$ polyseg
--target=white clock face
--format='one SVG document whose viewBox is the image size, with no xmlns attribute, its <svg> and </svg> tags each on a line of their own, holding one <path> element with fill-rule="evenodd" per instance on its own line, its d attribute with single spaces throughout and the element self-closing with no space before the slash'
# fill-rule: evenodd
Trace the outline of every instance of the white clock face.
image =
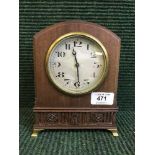
<svg viewBox="0 0 155 155">
<path fill-rule="evenodd" d="M 46 65 L 48 74 L 50 79 L 57 87 L 65 92 L 72 94 L 83 94 L 87 93 L 91 91 L 99 85 L 105 76 L 107 68 L 107 54 L 105 49 L 100 42 L 89 37 L 84 35 L 79 35 L 75 34 L 77 35 L 72 35 L 65 37 L 61 39 L 50 48 L 47 56 L 47 60 Z"/>
</svg>

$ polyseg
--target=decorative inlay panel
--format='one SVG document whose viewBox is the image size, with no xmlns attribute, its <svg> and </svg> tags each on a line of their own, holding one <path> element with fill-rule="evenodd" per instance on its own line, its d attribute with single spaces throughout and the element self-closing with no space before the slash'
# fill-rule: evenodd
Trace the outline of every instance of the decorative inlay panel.
<svg viewBox="0 0 155 155">
<path fill-rule="evenodd" d="M 48 113 L 47 116 L 47 121 L 53 123 L 59 122 L 58 121 L 58 113 Z"/>
<path fill-rule="evenodd" d="M 39 117 L 37 117 L 38 119 L 36 120 L 40 127 L 41 126 L 46 126 L 44 125 L 53 126 L 68 126 L 66 125 L 73 126 L 94 126 L 96 125 L 101 126 L 105 124 L 113 124 L 113 119 L 111 118 L 115 117 L 115 112 L 102 112 L 98 113 L 92 112 L 44 112 L 40 113 L 37 113 Z"/>
</svg>

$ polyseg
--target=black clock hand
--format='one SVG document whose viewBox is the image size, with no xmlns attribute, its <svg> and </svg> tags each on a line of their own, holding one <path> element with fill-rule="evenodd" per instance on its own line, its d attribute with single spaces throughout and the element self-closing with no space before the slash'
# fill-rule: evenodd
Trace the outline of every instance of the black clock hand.
<svg viewBox="0 0 155 155">
<path fill-rule="evenodd" d="M 76 54 L 76 50 L 75 52 L 74 48 L 72 53 L 74 56 L 76 64 L 75 65 L 77 69 L 77 76 L 78 82 L 75 83 L 76 88 L 77 87 L 80 86 L 79 75 L 79 64 L 77 60 Z"/>
</svg>

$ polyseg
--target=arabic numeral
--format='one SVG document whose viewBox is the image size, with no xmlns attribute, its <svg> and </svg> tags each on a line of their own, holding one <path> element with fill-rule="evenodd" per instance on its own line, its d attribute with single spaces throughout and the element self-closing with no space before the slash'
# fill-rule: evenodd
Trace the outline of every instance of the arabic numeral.
<svg viewBox="0 0 155 155">
<path fill-rule="evenodd" d="M 74 47 L 82 47 L 82 42 L 80 41 L 74 41 Z"/>
<path fill-rule="evenodd" d="M 65 52 L 57 52 L 59 58 L 60 57 L 65 57 Z"/>
<path fill-rule="evenodd" d="M 65 43 L 67 44 L 65 44 L 65 49 L 68 50 L 70 50 L 70 44 Z"/>
<path fill-rule="evenodd" d="M 89 50 L 89 44 L 87 44 L 87 50 Z"/>
<path fill-rule="evenodd" d="M 64 77 L 64 72 L 58 72 L 57 76 L 55 77 Z"/>
</svg>

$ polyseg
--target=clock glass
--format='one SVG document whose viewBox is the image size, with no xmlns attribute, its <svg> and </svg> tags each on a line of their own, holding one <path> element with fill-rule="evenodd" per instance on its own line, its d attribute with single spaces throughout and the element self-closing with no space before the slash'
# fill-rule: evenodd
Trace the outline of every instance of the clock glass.
<svg viewBox="0 0 155 155">
<path fill-rule="evenodd" d="M 50 47 L 47 53 L 46 58 L 46 70 L 49 78 L 56 87 L 64 92 L 76 95 L 85 94 L 92 91 L 99 86 L 104 79 L 107 72 L 108 66 L 108 57 L 107 52 L 104 46 L 99 40 L 92 36 L 86 33 L 78 32 L 72 32 L 74 33 L 69 33 L 64 35 L 57 39 L 56 40 Z"/>
</svg>

